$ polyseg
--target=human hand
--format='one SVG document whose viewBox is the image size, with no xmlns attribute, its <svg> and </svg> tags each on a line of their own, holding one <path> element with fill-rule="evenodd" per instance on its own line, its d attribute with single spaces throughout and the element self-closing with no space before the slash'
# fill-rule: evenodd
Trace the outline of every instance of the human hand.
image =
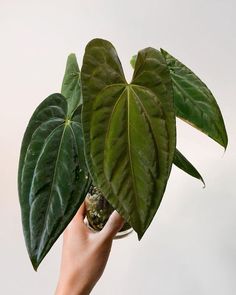
<svg viewBox="0 0 236 295">
<path fill-rule="evenodd" d="M 121 229 L 124 224 L 124 220 L 115 210 L 111 215 L 104 228 L 99 232 L 93 232 L 88 228 L 84 222 L 86 211 L 85 204 L 83 203 L 75 216 L 66 229 L 63 236 L 63 242 L 61 266 L 59 280 L 55 295 L 88 295 L 101 276 L 105 268 L 111 249 L 113 239 L 117 232 Z"/>
</svg>

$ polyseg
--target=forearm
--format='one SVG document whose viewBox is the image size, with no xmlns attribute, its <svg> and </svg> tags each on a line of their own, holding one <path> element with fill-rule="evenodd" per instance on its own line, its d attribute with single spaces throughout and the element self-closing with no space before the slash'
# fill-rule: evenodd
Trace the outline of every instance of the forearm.
<svg viewBox="0 0 236 295">
<path fill-rule="evenodd" d="M 106 265 L 111 249 L 113 238 L 122 227 L 124 223 L 123 218 L 116 212 L 113 213 L 103 229 L 98 233 L 91 232 L 84 223 L 85 211 L 85 207 L 81 205 L 81 207 L 65 231 L 63 237 L 63 242 L 62 257 L 60 275 L 55 295 L 89 295 L 91 291 L 101 276 Z"/>
<path fill-rule="evenodd" d="M 55 295 L 89 295 L 93 287 L 94 286 L 90 284 L 83 278 L 82 278 L 79 280 L 75 278 L 71 277 L 72 278 L 65 278 L 67 279 L 61 278 L 59 280 Z"/>
</svg>

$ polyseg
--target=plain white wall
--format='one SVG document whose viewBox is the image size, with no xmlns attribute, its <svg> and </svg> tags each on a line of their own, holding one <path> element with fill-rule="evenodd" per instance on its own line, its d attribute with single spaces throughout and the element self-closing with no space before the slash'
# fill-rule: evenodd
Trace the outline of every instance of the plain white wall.
<svg viewBox="0 0 236 295">
<path fill-rule="evenodd" d="M 207 186 L 203 190 L 201 183 L 174 168 L 161 206 L 154 220 L 143 239 L 140 243 L 134 234 L 127 239 L 115 241 L 110 259 L 104 274 L 92 293 L 96 295 L 145 294 L 178 295 L 236 295 L 236 203 L 235 194 L 236 136 L 235 132 L 236 118 L 236 93 L 235 89 L 236 67 L 236 20 L 235 15 L 236 5 L 234 0 L 178 0 L 152 1 L 72 0 L 20 0 L 0 0 L 0 97 L 1 101 L 0 114 L 1 121 L 0 128 L 1 143 L 0 162 L 1 171 L 0 220 L 0 294 L 53 294 L 57 279 L 60 258 L 61 244 L 59 240 L 41 265 L 37 274 L 33 271 L 26 253 L 22 232 L 16 184 L 18 160 L 21 140 L 28 121 L 33 111 L 40 102 L 51 93 L 59 91 L 63 75 L 67 55 L 71 52 L 76 52 L 81 65 L 84 49 L 88 41 L 95 37 L 101 37 L 109 40 L 115 45 L 127 75 L 131 78 L 130 57 L 140 49 L 149 46 L 162 47 L 171 53 L 192 69 L 204 80 L 215 95 L 223 113 L 229 137 L 229 146 L 225 154 L 222 148 L 205 136 L 182 122 L 178 122 L 178 147 L 195 165 L 204 176 Z"/>
</svg>

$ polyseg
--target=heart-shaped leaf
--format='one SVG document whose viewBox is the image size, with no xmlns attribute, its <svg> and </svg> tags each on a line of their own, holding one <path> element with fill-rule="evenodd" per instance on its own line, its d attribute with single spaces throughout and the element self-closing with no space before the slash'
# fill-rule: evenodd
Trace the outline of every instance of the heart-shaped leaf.
<svg viewBox="0 0 236 295">
<path fill-rule="evenodd" d="M 179 168 L 188 174 L 196 178 L 200 179 L 203 183 L 205 186 L 205 184 L 201 176 L 194 166 L 176 149 L 173 161 L 173 165 L 174 164 Z M 133 55 L 130 61 L 131 66 L 134 68 L 135 68 L 135 64 L 137 59 L 137 55 Z"/>
<path fill-rule="evenodd" d="M 107 40 L 95 39 L 88 44 L 85 52 L 81 74 L 83 100 L 82 121 L 84 134 L 86 159 L 94 182 L 101 190 L 113 207 L 128 221 L 138 234 L 140 240 L 152 220 L 160 204 L 170 172 L 175 149 L 175 118 L 170 75 L 165 61 L 159 51 L 149 48 L 140 51 L 137 60 L 133 78 L 131 85 L 126 82 L 120 62 L 114 47 Z"/>
<path fill-rule="evenodd" d="M 72 95 L 68 100 L 60 94 L 53 94 L 47 98 L 41 103 L 32 116 L 28 125 L 23 139 L 19 165 L 18 182 L 18 186 L 22 216 L 23 229 L 28 252 L 34 268 L 36 269 L 49 250 L 73 217 L 83 201 L 90 185 L 90 179 L 84 157 L 84 147 L 82 130 L 81 125 L 81 107 L 77 107 L 74 101 L 71 103 Z"/>
<path fill-rule="evenodd" d="M 228 139 L 222 115 L 215 99 L 211 92 L 203 82 L 188 68 L 175 58 L 161 48 L 161 52 L 165 59 L 169 67 L 173 83 L 174 95 L 174 100 L 177 116 L 201 131 L 217 142 L 225 148 L 227 147 Z"/>
<path fill-rule="evenodd" d="M 202 181 L 202 182 L 205 187 L 205 183 L 202 177 L 195 167 L 181 154 L 179 150 L 176 149 L 174 157 L 173 162 L 176 166 L 188 174 Z"/>
</svg>

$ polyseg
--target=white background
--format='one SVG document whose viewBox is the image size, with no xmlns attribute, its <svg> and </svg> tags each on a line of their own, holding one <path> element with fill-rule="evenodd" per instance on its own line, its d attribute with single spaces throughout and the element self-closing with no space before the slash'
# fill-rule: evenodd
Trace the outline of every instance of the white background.
<svg viewBox="0 0 236 295">
<path fill-rule="evenodd" d="M 149 46 L 157 48 L 162 47 L 178 58 L 200 76 L 213 92 L 223 113 L 229 137 L 229 145 L 225 154 L 221 147 L 199 132 L 181 122 L 178 122 L 178 147 L 201 172 L 206 182 L 206 188 L 202 190 L 202 184 L 174 167 L 162 204 L 154 220 L 142 241 L 138 242 L 135 234 L 126 239 L 114 242 L 111 256 L 104 274 L 92 293 L 96 295 L 145 294 L 176 295 L 236 295 L 236 201 L 235 194 L 236 136 L 235 132 L 236 120 L 236 93 L 235 89 L 236 67 L 236 20 L 235 15 L 236 5 L 234 0 L 179 0 L 152 1 L 72 0 L 37 0 L 0 0 L 0 134 L 0 167 L 1 171 L 0 220 L 0 294 L 22 294 L 26 295 L 53 294 L 57 280 L 60 258 L 61 244 L 59 240 L 41 265 L 37 274 L 33 271 L 26 253 L 22 232 L 16 182 L 19 153 L 22 137 L 30 116 L 38 104 L 50 94 L 60 90 L 67 55 L 71 52 L 76 52 L 81 65 L 84 49 L 88 41 L 95 37 L 102 37 L 112 42 L 117 50 L 128 78 L 132 77 L 129 58 L 140 49 Z"/>
</svg>

